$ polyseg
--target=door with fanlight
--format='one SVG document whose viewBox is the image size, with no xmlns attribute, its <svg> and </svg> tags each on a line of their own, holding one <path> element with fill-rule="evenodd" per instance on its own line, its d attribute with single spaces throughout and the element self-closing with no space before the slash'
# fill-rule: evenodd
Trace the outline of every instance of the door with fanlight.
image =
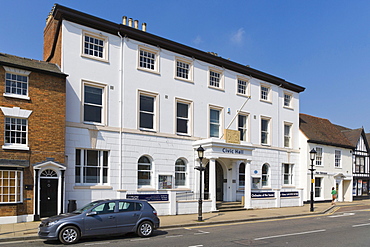
<svg viewBox="0 0 370 247">
<path fill-rule="evenodd" d="M 58 176 L 56 172 L 54 170 L 50 169 L 45 169 L 40 175 L 40 217 L 49 217 L 57 214 L 58 192 Z"/>
</svg>

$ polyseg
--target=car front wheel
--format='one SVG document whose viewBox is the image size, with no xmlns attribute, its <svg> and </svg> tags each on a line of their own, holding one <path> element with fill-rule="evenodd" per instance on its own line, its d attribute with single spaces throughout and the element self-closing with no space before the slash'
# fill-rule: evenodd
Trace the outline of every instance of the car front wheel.
<svg viewBox="0 0 370 247">
<path fill-rule="evenodd" d="M 148 237 L 152 235 L 153 231 L 153 224 L 151 222 L 147 221 L 144 221 L 140 223 L 137 230 L 137 234 L 141 237 Z"/>
<path fill-rule="evenodd" d="M 80 232 L 78 228 L 74 226 L 66 226 L 60 231 L 59 236 L 59 240 L 64 244 L 73 244 L 77 242 L 80 238 Z"/>
</svg>

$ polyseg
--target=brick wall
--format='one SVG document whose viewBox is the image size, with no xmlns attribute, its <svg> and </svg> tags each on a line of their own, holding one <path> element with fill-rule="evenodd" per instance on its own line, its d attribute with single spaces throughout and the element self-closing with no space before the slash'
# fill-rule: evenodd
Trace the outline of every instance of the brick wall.
<svg viewBox="0 0 370 247">
<path fill-rule="evenodd" d="M 45 28 L 44 31 L 44 45 L 43 60 L 46 61 L 50 56 L 50 60 L 47 62 L 51 62 L 57 64 L 61 67 L 61 37 L 62 33 L 60 29 L 59 31 L 55 47 L 54 46 L 55 36 L 58 31 L 58 21 L 54 19 L 50 19 L 47 23 Z M 54 52 L 53 50 L 54 47 Z"/>
<path fill-rule="evenodd" d="M 23 170 L 23 184 L 34 185 L 33 164 L 46 161 L 47 158 L 54 158 L 54 161 L 65 164 L 65 103 L 65 78 L 33 71 L 29 74 L 29 94 L 30 100 L 12 98 L 3 96 L 5 81 L 5 71 L 2 65 L 0 65 L 0 106 L 7 107 L 19 107 L 26 110 L 32 110 L 32 114 L 28 117 L 28 143 L 29 151 L 13 150 L 5 150 L 1 148 L 4 143 L 4 114 L 0 111 L 0 159 L 15 160 L 28 160 L 31 165 Z M 11 216 L 29 214 L 33 214 L 34 198 L 34 188 L 31 190 L 26 190 L 23 186 L 23 197 L 28 199 L 19 204 L 0 204 L 0 216 Z"/>
</svg>

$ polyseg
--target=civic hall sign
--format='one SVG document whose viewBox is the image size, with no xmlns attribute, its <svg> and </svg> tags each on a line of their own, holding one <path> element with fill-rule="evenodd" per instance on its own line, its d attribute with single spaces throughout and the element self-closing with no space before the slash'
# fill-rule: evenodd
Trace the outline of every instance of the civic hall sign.
<svg viewBox="0 0 370 247">
<path fill-rule="evenodd" d="M 223 148 L 222 147 L 222 152 L 228 154 L 244 154 L 244 150 L 235 149 Z"/>
</svg>

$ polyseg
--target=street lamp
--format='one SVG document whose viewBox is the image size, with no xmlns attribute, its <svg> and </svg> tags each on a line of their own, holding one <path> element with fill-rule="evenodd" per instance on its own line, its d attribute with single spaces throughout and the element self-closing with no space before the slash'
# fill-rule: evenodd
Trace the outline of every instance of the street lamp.
<svg viewBox="0 0 370 247">
<path fill-rule="evenodd" d="M 310 201 L 310 211 L 313 212 L 314 210 L 314 194 L 313 187 L 314 183 L 313 172 L 316 170 L 313 168 L 314 164 L 313 163 L 316 157 L 317 152 L 316 152 L 314 148 L 308 153 L 310 153 L 311 167 L 309 170 L 311 171 L 311 184 Z"/>
<path fill-rule="evenodd" d="M 200 174 L 199 188 L 199 192 L 198 209 L 198 221 L 203 221 L 202 216 L 202 173 L 205 169 L 202 165 L 202 160 L 204 157 L 204 148 L 200 145 L 198 149 L 197 148 L 198 157 L 200 161 L 200 166 L 195 167 L 196 170 L 199 170 Z"/>
</svg>

